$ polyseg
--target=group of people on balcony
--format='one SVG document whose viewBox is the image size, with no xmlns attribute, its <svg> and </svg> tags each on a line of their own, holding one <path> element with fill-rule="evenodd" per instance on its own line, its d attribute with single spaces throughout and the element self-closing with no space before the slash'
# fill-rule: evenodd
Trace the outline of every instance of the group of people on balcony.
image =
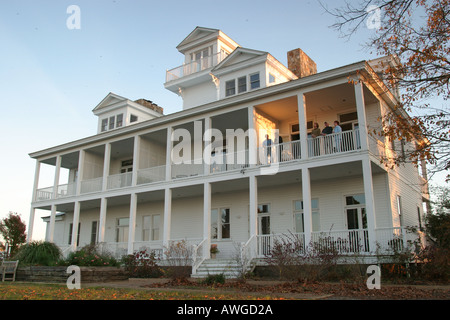
<svg viewBox="0 0 450 320">
<path fill-rule="evenodd" d="M 334 127 L 331 127 L 328 122 L 324 121 L 324 129 L 320 130 L 318 122 L 314 123 L 314 127 L 311 133 L 312 138 L 315 139 L 319 137 L 326 136 L 332 134 L 336 134 L 334 137 L 334 146 L 331 140 L 333 139 L 324 139 L 324 149 L 325 154 L 328 154 L 336 152 L 342 152 L 342 137 L 338 133 L 342 133 L 342 129 L 340 125 L 339 126 L 339 121 L 335 120 L 334 123 Z M 320 155 L 320 141 L 314 141 L 312 142 L 313 146 L 314 157 Z"/>
</svg>

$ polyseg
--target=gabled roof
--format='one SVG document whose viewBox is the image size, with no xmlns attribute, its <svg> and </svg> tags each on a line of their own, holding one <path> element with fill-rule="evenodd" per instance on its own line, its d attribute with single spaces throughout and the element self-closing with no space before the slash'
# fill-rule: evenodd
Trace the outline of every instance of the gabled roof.
<svg viewBox="0 0 450 320">
<path fill-rule="evenodd" d="M 218 29 L 209 28 L 201 27 L 197 26 L 176 48 L 177 48 L 179 52 L 183 53 L 187 50 L 195 46 L 199 46 L 205 42 L 211 41 L 219 38 L 224 42 L 237 48 L 238 44 L 221 31 Z"/>
<path fill-rule="evenodd" d="M 111 92 L 93 109 L 93 112 L 95 112 L 103 108 L 116 103 L 121 102 L 128 100 L 126 98 Z"/>
<path fill-rule="evenodd" d="M 236 49 L 222 61 L 212 69 L 212 72 L 219 70 L 237 63 L 261 57 L 265 57 L 269 54 L 267 52 L 251 49 L 239 47 Z"/>
</svg>

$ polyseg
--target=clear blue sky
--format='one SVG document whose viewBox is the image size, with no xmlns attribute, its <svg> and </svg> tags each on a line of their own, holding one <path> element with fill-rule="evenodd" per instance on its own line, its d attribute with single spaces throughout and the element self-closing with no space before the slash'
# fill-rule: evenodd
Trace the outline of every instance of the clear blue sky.
<svg viewBox="0 0 450 320">
<path fill-rule="evenodd" d="M 240 1 L 231 0 L 214 2 L 201 0 L 194 1 L 94 0 L 85 1 L 69 0 L 16 0 L 0 2 L 0 91 L 2 124 L 0 128 L 0 142 L 2 149 L 0 182 L 0 218 L 5 217 L 9 211 L 18 212 L 28 225 L 35 162 L 27 155 L 32 152 L 96 134 L 98 120 L 91 111 L 110 91 L 133 100 L 145 97 L 163 107 L 166 114 L 181 110 L 181 98 L 164 88 L 165 70 L 182 64 L 184 57 L 174 48 L 197 26 L 220 29 L 243 47 L 267 51 L 285 65 L 287 51 L 301 47 L 317 64 L 319 72 L 358 61 L 370 59 L 376 56 L 362 49 L 362 43 L 375 31 L 364 28 L 348 42 L 340 38 L 337 32 L 329 28 L 335 19 L 327 14 L 316 0 Z M 69 30 L 65 24 L 69 16 L 67 9 L 71 4 L 80 7 L 80 30 Z M 43 225 L 39 215 L 35 221 L 35 238 L 41 238 Z M 324 1 L 330 7 L 342 5 L 343 1 Z M 50 175 L 47 187 L 53 183 Z"/>
</svg>

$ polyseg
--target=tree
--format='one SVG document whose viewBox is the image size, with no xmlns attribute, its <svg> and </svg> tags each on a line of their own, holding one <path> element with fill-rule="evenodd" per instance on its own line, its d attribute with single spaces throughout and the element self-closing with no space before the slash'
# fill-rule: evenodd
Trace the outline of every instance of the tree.
<svg viewBox="0 0 450 320">
<path fill-rule="evenodd" d="M 348 39 L 364 26 L 377 29 L 374 34 L 364 46 L 376 50 L 379 55 L 395 57 L 394 63 L 382 65 L 384 82 L 391 88 L 397 88 L 401 94 L 398 105 L 381 120 L 383 129 L 379 133 L 393 140 L 402 140 L 402 142 L 414 142 L 416 147 L 409 150 L 407 156 L 399 152 L 390 160 L 397 165 L 408 160 L 416 164 L 423 159 L 432 165 L 430 173 L 450 171 L 450 109 L 446 102 L 450 97 L 449 83 L 450 75 L 450 0 L 362 0 L 356 4 L 346 2 L 346 6 L 330 10 L 322 4 L 326 11 L 335 17 L 336 21 L 332 26 Z M 450 174 L 447 173 L 447 181 L 450 181 Z M 438 99 L 443 100 L 439 106 Z"/>
<path fill-rule="evenodd" d="M 20 215 L 16 213 L 9 212 L 8 216 L 0 221 L 0 234 L 4 237 L 5 243 L 9 245 L 10 251 L 10 255 L 14 255 L 17 250 L 21 244 L 25 243 L 26 239 L 26 233 L 25 235 L 26 225 L 21 219 Z"/>
</svg>

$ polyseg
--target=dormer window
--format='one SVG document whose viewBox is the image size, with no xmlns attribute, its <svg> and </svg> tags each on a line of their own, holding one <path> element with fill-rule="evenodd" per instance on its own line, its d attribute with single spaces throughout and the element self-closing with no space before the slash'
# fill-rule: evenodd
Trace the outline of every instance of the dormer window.
<svg viewBox="0 0 450 320">
<path fill-rule="evenodd" d="M 229 81 L 225 82 L 226 90 L 225 94 L 227 97 L 235 94 L 236 92 L 236 84 L 234 79 Z"/>
<path fill-rule="evenodd" d="M 108 127 L 108 119 L 106 118 L 107 119 L 102 119 L 101 128 L 101 132 L 103 132 L 107 131 Z"/>
<path fill-rule="evenodd" d="M 118 128 L 123 126 L 123 114 L 119 114 L 118 116 L 117 114 L 116 123 L 116 127 Z"/>
<path fill-rule="evenodd" d="M 247 90 L 247 77 L 246 76 L 238 78 L 238 93 L 246 92 Z"/>
<path fill-rule="evenodd" d="M 138 120 L 138 116 L 131 114 L 130 117 L 130 123 L 137 122 Z"/>
<path fill-rule="evenodd" d="M 259 73 L 255 73 L 250 75 L 250 87 L 251 89 L 255 89 L 260 87 L 260 77 Z"/>
<path fill-rule="evenodd" d="M 115 125 L 115 116 L 113 116 L 109 118 L 109 130 L 110 130 L 114 129 Z"/>
</svg>

